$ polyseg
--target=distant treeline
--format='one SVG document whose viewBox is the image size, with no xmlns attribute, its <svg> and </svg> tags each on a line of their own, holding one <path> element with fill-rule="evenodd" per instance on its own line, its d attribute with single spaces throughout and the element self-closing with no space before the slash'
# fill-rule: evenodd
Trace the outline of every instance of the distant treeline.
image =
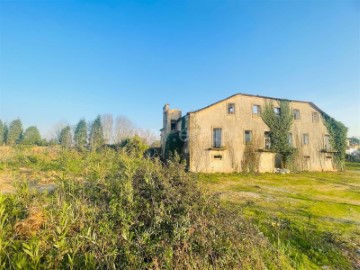
<svg viewBox="0 0 360 270">
<path fill-rule="evenodd" d="M 38 128 L 34 125 L 29 127 L 24 130 L 22 122 L 19 118 L 8 123 L 4 123 L 0 118 L 0 145 L 6 145 L 10 146 L 17 145 L 36 145 L 40 146 L 55 145 L 60 145 L 65 148 L 69 148 L 73 147 L 81 150 L 88 149 L 96 149 L 104 145 L 117 144 L 115 145 L 123 144 L 134 138 L 148 145 L 156 143 L 156 137 L 151 131 L 139 129 L 129 120 L 125 117 L 121 116 L 116 118 L 115 128 L 113 124 L 114 123 L 112 115 L 97 116 L 92 122 L 87 122 L 83 117 L 75 126 L 65 125 L 59 127 L 56 131 L 55 138 L 48 139 L 42 138 Z"/>
</svg>

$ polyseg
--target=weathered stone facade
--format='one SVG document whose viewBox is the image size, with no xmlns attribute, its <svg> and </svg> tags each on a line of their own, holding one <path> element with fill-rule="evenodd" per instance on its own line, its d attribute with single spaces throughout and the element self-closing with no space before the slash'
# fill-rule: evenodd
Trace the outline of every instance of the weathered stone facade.
<svg viewBox="0 0 360 270">
<path fill-rule="evenodd" d="M 259 172 L 274 172 L 276 168 L 281 167 L 278 154 L 269 150 L 270 143 L 268 136 L 269 128 L 262 119 L 260 112 L 267 102 L 273 102 L 275 108 L 279 107 L 279 99 L 243 94 L 237 94 L 196 111 L 190 112 L 183 117 L 180 110 L 170 109 L 168 103 L 164 108 L 164 120 L 161 132 L 161 146 L 163 156 L 165 151 L 166 139 L 171 132 L 178 132 L 184 142 L 183 153 L 187 158 L 189 170 L 195 172 L 233 172 L 244 171 L 248 156 L 247 147 L 251 144 L 253 153 L 252 160 L 255 170 Z M 320 109 L 311 102 L 295 101 L 289 101 L 294 117 L 293 123 L 288 136 L 290 144 L 297 149 L 294 161 L 291 165 L 298 170 L 319 171 L 334 171 L 333 156 L 329 142 L 329 134 L 323 122 Z"/>
</svg>

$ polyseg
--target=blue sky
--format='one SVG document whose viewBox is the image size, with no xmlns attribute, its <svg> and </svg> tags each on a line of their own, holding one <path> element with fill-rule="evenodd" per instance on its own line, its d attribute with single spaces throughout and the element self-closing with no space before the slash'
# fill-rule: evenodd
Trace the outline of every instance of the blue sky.
<svg viewBox="0 0 360 270">
<path fill-rule="evenodd" d="M 0 120 L 10 121 L 18 117 L 22 119 L 24 126 L 36 124 L 45 136 L 59 120 L 75 124 L 82 116 L 91 121 L 99 114 L 126 115 L 141 127 L 159 131 L 162 124 L 162 106 L 167 103 L 186 112 L 202 107 L 238 92 L 293 99 L 312 101 L 329 114 L 344 123 L 350 128 L 349 135 L 360 135 L 360 1 L 215 1 L 211 0 L 167 1 L 0 1 Z"/>
</svg>

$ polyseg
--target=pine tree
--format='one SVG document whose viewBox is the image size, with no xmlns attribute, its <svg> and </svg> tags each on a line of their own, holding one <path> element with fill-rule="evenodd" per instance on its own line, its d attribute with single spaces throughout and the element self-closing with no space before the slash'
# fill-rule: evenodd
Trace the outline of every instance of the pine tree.
<svg viewBox="0 0 360 270">
<path fill-rule="evenodd" d="M 16 119 L 10 123 L 7 133 L 6 143 L 9 145 L 12 145 L 17 144 L 21 141 L 23 132 L 22 123 L 20 119 Z"/>
<path fill-rule="evenodd" d="M 0 121 L 0 144 L 1 146 L 4 142 L 5 140 L 5 126 L 1 120 Z"/>
<path fill-rule="evenodd" d="M 21 143 L 25 145 L 41 145 L 42 141 L 40 133 L 37 127 L 35 126 L 29 126 L 25 131 L 22 137 L 22 139 Z"/>
<path fill-rule="evenodd" d="M 76 126 L 74 134 L 74 138 L 75 146 L 79 149 L 83 150 L 86 147 L 87 143 L 87 125 L 85 119 L 81 119 Z"/>
<path fill-rule="evenodd" d="M 96 150 L 96 149 L 104 144 L 104 140 L 103 129 L 100 115 L 98 115 L 96 119 L 94 121 L 91 126 L 90 135 L 90 146 L 92 150 Z"/>
<path fill-rule="evenodd" d="M 70 126 L 65 126 L 60 132 L 59 139 L 60 145 L 64 148 L 70 148 L 72 144 L 72 137 L 71 130 Z"/>
</svg>

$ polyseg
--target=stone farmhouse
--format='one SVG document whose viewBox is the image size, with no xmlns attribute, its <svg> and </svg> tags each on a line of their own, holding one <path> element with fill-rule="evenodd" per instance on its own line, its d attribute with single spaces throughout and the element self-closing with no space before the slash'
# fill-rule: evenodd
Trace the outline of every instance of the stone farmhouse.
<svg viewBox="0 0 360 270">
<path fill-rule="evenodd" d="M 261 113 L 265 105 L 272 101 L 275 114 L 281 114 L 280 105 L 280 99 L 262 96 L 243 94 L 236 94 L 196 111 L 188 112 L 184 117 L 179 109 L 171 109 L 167 103 L 163 109 L 163 127 L 161 131 L 161 155 L 165 156 L 166 145 L 171 135 L 176 135 L 182 143 L 180 153 L 186 158 L 189 170 L 193 172 L 235 172 L 244 171 L 244 162 L 246 158 L 246 147 L 252 144 L 256 157 L 256 172 L 272 172 L 283 166 L 280 155 L 271 149 L 271 141 L 269 135 L 269 128 L 262 119 Z M 296 149 L 294 165 L 298 170 L 317 171 L 331 171 L 335 170 L 333 159 L 334 152 L 331 148 L 329 133 L 322 118 L 321 110 L 312 102 L 289 100 L 289 105 L 294 119 L 288 134 L 288 143 Z"/>
</svg>

